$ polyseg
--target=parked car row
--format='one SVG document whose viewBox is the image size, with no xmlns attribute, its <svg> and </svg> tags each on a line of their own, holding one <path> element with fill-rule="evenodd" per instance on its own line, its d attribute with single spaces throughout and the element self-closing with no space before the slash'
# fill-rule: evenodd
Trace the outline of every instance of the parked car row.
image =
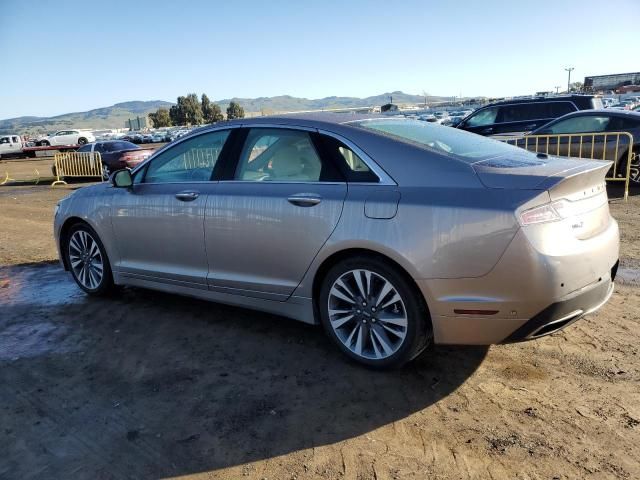
<svg viewBox="0 0 640 480">
<path fill-rule="evenodd" d="M 620 100 L 613 98 L 603 98 L 604 107 L 609 108 L 623 110 L 632 110 L 640 108 L 640 96 L 631 96 Z"/>
</svg>

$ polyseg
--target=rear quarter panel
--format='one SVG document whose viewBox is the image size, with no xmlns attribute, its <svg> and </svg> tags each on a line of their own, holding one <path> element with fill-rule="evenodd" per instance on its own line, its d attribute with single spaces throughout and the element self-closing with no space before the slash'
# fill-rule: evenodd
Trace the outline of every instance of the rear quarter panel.
<svg viewBox="0 0 640 480">
<path fill-rule="evenodd" d="M 393 218 L 385 219 L 368 218 L 364 213 L 365 201 L 373 190 L 381 191 L 380 186 L 349 185 L 349 191 L 340 221 L 334 232 L 318 255 L 295 293 L 299 296 L 312 296 L 312 285 L 315 274 L 324 261 L 332 255 L 346 249 L 358 248 L 370 250 L 386 256 L 400 265 L 415 279 L 480 277 L 489 272 L 498 261 L 519 229 L 514 210 L 532 196 L 531 191 L 493 191 L 483 188 L 453 189 L 447 187 L 437 188 L 414 187 L 402 188 L 395 186 L 383 187 L 391 191 L 397 191 L 400 195 L 397 213 Z"/>
</svg>

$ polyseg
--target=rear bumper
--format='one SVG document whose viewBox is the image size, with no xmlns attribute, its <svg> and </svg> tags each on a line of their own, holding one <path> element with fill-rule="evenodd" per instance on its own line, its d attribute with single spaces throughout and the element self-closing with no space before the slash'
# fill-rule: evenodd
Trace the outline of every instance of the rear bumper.
<svg viewBox="0 0 640 480">
<path fill-rule="evenodd" d="M 596 311 L 606 303 L 614 292 L 613 274 L 612 278 L 601 282 L 569 299 L 554 303 L 522 325 L 501 343 L 512 343 L 535 339 L 554 333 L 561 330 L 587 315 Z M 617 270 L 617 262 L 612 270 Z"/>
<path fill-rule="evenodd" d="M 416 279 L 430 309 L 435 344 L 468 344 L 483 345 L 528 340 L 555 332 L 602 306 L 611 295 L 619 253 L 619 235 L 617 223 L 611 219 L 607 229 L 594 238 L 580 242 L 559 241 L 553 236 L 540 245 L 530 241 L 522 230 L 517 233 L 512 242 L 492 271 L 482 277 L 451 279 Z"/>
</svg>

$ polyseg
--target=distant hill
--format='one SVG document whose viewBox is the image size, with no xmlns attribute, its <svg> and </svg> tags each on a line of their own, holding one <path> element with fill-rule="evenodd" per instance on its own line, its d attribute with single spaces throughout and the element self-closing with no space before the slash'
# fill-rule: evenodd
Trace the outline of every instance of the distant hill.
<svg viewBox="0 0 640 480">
<path fill-rule="evenodd" d="M 114 128 L 123 128 L 125 120 L 156 111 L 160 107 L 168 108 L 174 103 L 165 101 L 155 100 L 153 101 L 134 101 L 119 103 L 109 107 L 95 109 L 85 112 L 77 112 L 51 117 L 41 117 L 29 116 L 0 120 L 0 134 L 8 133 L 31 134 L 44 133 L 66 128 L 89 128 L 93 129 Z M 288 96 L 289 95 L 271 97 L 222 99 L 214 102 L 221 106 L 223 113 L 231 100 L 239 103 L 248 112 L 254 112 L 268 114 L 283 112 L 340 108 L 361 107 L 375 105 L 383 105 L 393 99 L 393 103 L 400 104 L 414 104 L 424 102 L 424 96 L 407 94 L 399 91 L 364 98 L 335 96 L 318 99 L 310 99 Z M 445 97 L 429 96 L 429 101 L 437 101 L 445 99 Z"/>
<path fill-rule="evenodd" d="M 231 100 L 240 104 L 248 112 L 259 112 L 270 113 L 340 108 L 361 107 L 387 104 L 392 97 L 394 104 L 415 104 L 424 102 L 424 96 L 407 94 L 399 91 L 364 98 L 352 97 L 340 97 L 334 96 L 317 99 L 311 99 L 288 96 L 262 97 L 253 99 L 241 98 L 224 99 L 215 101 L 224 110 Z M 444 97 L 429 96 L 429 101 L 443 101 Z"/>
<path fill-rule="evenodd" d="M 123 128 L 127 119 L 145 115 L 156 110 L 161 107 L 169 108 L 174 103 L 156 100 L 154 101 L 134 101 L 119 103 L 109 107 L 95 109 L 85 112 L 78 112 L 65 114 L 52 117 L 43 117 L 27 116 L 3 120 L 0 120 L 0 134 L 5 133 L 33 134 L 53 131 L 68 128 L 89 128 L 93 129 L 112 128 Z"/>
</svg>

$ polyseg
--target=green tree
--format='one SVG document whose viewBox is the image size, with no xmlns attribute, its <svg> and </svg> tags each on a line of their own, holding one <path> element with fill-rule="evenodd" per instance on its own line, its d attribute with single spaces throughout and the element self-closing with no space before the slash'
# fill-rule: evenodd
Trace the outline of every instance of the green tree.
<svg viewBox="0 0 640 480">
<path fill-rule="evenodd" d="M 583 83 L 581 82 L 572 82 L 570 85 L 570 91 L 573 92 L 581 92 L 583 89 Z"/>
<path fill-rule="evenodd" d="M 169 110 L 165 108 L 160 108 L 154 113 L 149 114 L 149 118 L 151 119 L 154 128 L 167 127 L 172 126 L 172 121 Z"/>
<path fill-rule="evenodd" d="M 186 96 L 183 103 L 184 107 L 184 111 L 187 124 L 194 125 L 201 124 L 203 121 L 203 116 L 202 107 L 200 101 L 195 93 L 191 93 Z"/>
<path fill-rule="evenodd" d="M 169 111 L 169 114 L 173 125 L 186 125 L 187 122 L 185 106 L 186 97 L 180 95 L 177 99 L 177 104 L 172 106 Z"/>
<path fill-rule="evenodd" d="M 210 124 L 218 122 L 224 120 L 224 116 L 219 106 L 219 105 L 210 102 L 209 98 L 203 93 L 201 102 L 202 106 L 202 111 L 204 122 Z"/>
<path fill-rule="evenodd" d="M 215 104 L 212 104 L 211 108 L 211 112 L 210 123 L 214 123 L 219 122 L 224 120 L 224 115 L 219 105 Z"/>
<path fill-rule="evenodd" d="M 210 117 L 211 107 L 211 102 L 206 94 L 203 93 L 201 97 L 201 106 L 203 117 L 205 123 L 209 123 L 208 118 Z"/>
<path fill-rule="evenodd" d="M 244 110 L 239 104 L 233 101 L 231 101 L 228 108 L 227 109 L 227 120 L 231 120 L 239 118 L 244 118 L 245 115 Z"/>
</svg>

